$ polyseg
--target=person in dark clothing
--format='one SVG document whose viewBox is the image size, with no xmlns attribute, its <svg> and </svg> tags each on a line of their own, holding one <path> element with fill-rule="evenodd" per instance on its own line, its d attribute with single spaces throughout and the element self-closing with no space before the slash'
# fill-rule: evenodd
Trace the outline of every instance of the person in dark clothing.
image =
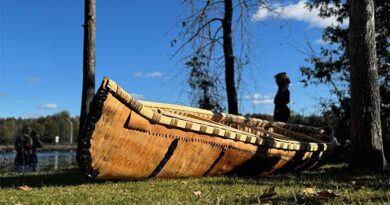
<svg viewBox="0 0 390 205">
<path fill-rule="evenodd" d="M 30 135 L 31 133 L 31 128 L 26 126 L 23 130 L 23 134 L 16 139 L 15 144 L 16 156 L 14 162 L 15 167 L 16 171 L 21 172 L 23 172 L 28 171 L 28 166 L 31 162 L 31 160 L 30 156 L 32 152 L 32 147 L 33 141 Z"/>
<path fill-rule="evenodd" d="M 43 145 L 42 141 L 41 141 L 38 133 L 34 130 L 31 133 L 31 137 L 33 142 L 32 147 L 32 151 L 30 156 L 29 157 L 30 161 L 31 160 L 29 165 L 32 171 L 36 171 L 38 166 L 38 159 L 37 152 L 37 148 L 42 148 L 43 146 Z"/>
<path fill-rule="evenodd" d="M 288 88 L 290 83 L 290 80 L 285 72 L 284 72 L 276 74 L 275 76 L 276 82 L 278 86 L 278 90 L 274 100 L 275 107 L 274 112 L 274 121 L 287 122 L 290 116 L 290 110 L 288 106 L 287 105 L 290 101 L 290 92 Z"/>
</svg>

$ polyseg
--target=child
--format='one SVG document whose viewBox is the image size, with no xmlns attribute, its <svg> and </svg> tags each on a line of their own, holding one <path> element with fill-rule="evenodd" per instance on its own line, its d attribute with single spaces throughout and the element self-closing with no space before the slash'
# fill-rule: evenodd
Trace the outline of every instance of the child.
<svg viewBox="0 0 390 205">
<path fill-rule="evenodd" d="M 278 86 L 278 90 L 274 100 L 275 107 L 274 112 L 274 121 L 287 122 L 290 116 L 290 110 L 288 106 L 287 105 L 290 101 L 290 93 L 288 89 L 290 82 L 290 80 L 285 72 L 284 72 L 276 74 L 275 76 L 276 82 Z"/>
</svg>

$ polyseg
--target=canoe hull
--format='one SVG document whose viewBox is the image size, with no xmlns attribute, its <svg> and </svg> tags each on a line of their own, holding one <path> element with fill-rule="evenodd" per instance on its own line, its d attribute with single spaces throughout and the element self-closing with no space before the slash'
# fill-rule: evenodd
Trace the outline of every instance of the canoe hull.
<svg viewBox="0 0 390 205">
<path fill-rule="evenodd" d="M 287 166 L 289 171 L 303 167 L 308 168 L 316 164 L 323 155 L 325 150 L 314 151 L 281 149 L 270 146 L 260 146 L 249 141 L 254 138 L 246 138 L 245 141 L 219 137 L 213 133 L 201 132 L 195 132 L 185 128 L 164 125 L 144 116 L 131 106 L 125 98 L 121 98 L 118 92 L 113 92 L 108 85 L 108 79 L 102 85 L 94 99 L 90 113 L 80 138 L 77 157 L 81 169 L 88 177 L 104 179 L 142 179 L 154 177 L 167 178 L 215 176 L 229 174 L 251 176 L 271 173 Z"/>
</svg>

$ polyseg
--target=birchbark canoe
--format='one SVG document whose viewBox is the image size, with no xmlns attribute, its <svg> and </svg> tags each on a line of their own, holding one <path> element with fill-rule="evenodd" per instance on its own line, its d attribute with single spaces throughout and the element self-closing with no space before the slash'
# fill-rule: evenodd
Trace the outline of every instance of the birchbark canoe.
<svg viewBox="0 0 390 205">
<path fill-rule="evenodd" d="M 87 177 L 102 179 L 144 179 L 153 177 L 170 178 L 213 176 L 226 175 L 253 176 L 269 174 L 276 172 L 296 171 L 313 168 L 335 148 L 335 141 L 324 133 L 322 129 L 304 126 L 268 121 L 223 113 L 216 113 L 206 110 L 177 105 L 139 101 L 127 93 L 111 79 L 104 78 L 101 86 L 97 92 L 91 105 L 91 109 L 79 139 L 77 157 L 80 169 Z"/>
</svg>

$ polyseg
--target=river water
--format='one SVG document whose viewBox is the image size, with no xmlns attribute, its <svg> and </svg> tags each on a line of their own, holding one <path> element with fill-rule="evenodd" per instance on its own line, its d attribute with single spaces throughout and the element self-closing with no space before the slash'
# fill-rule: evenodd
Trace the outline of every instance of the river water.
<svg viewBox="0 0 390 205">
<path fill-rule="evenodd" d="M 73 165 L 77 165 L 76 156 L 76 152 L 72 151 L 50 151 L 46 152 L 39 152 L 37 153 L 38 157 L 38 162 L 39 166 L 37 171 L 41 171 L 58 170 L 62 168 L 68 167 Z M 16 153 L 14 152 L 10 152 L 8 153 L 0 153 L 0 173 L 10 172 L 14 171 L 14 164 L 13 164 Z"/>
</svg>

